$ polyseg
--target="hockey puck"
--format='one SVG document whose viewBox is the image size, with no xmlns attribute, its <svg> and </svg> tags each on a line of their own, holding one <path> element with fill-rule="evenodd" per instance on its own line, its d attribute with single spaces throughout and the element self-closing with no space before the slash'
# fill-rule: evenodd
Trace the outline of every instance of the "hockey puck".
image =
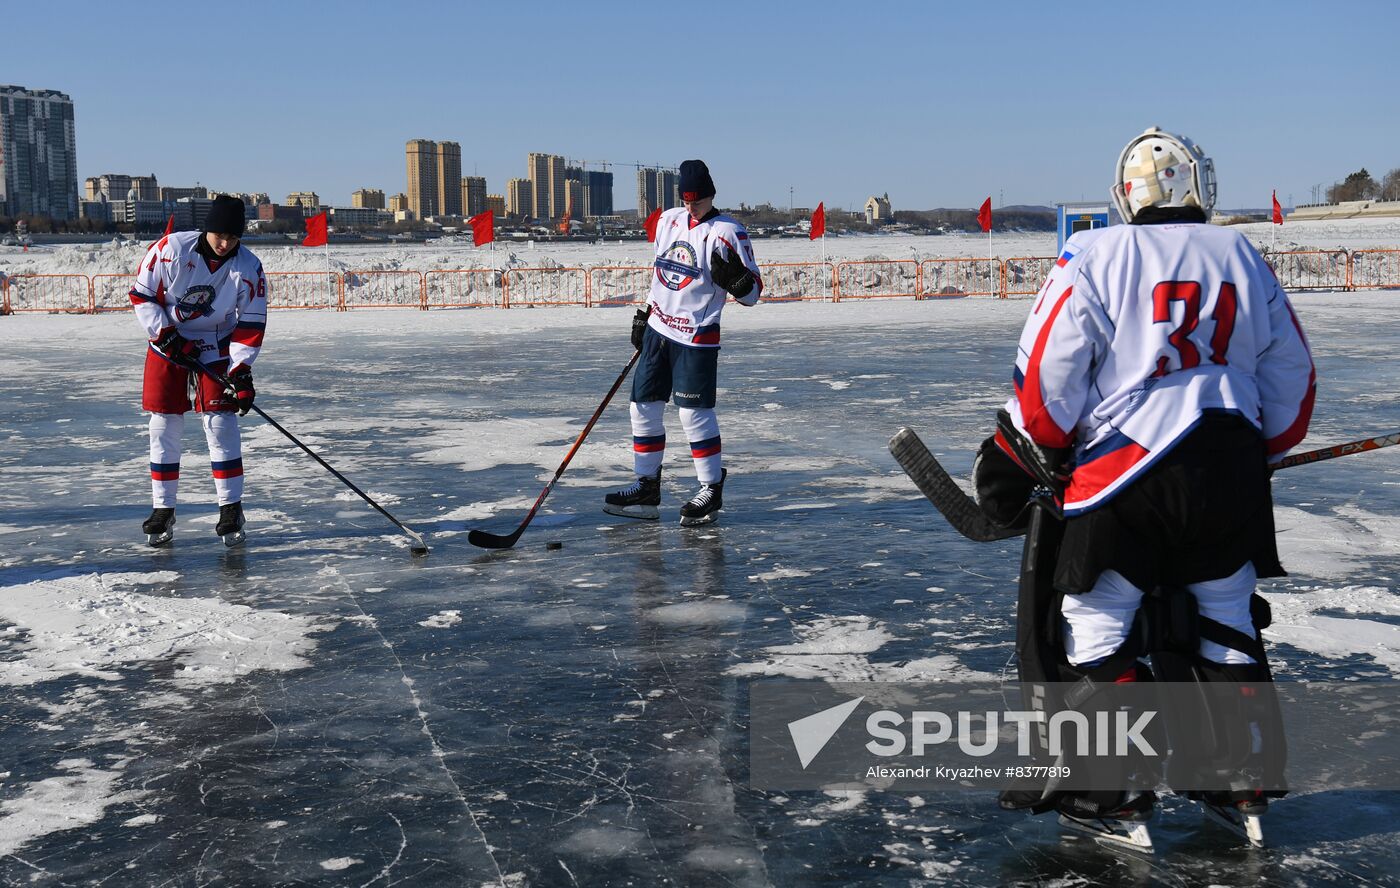
<svg viewBox="0 0 1400 888">
<path fill-rule="evenodd" d="M 425 546 L 412 546 L 410 549 L 411 555 L 416 556 L 425 556 L 429 553 L 429 549 Z"/>
<path fill-rule="evenodd" d="M 563 543 L 559 541 L 551 541 L 546 544 L 546 548 L 549 550 L 557 550 L 562 549 Z"/>
</svg>

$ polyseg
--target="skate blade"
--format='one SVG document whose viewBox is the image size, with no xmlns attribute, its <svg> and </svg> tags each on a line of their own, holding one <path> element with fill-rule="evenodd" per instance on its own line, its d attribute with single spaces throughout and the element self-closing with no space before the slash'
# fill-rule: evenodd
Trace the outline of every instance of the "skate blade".
<svg viewBox="0 0 1400 888">
<path fill-rule="evenodd" d="M 1146 854 L 1154 853 L 1154 848 L 1147 823 L 1135 822 L 1092 820 L 1082 820 L 1063 814 L 1059 814 L 1059 824 L 1068 829 L 1092 836 L 1101 844 L 1109 847 L 1120 848 Z"/>
<path fill-rule="evenodd" d="M 621 506 L 609 504 L 605 504 L 603 509 L 605 513 L 620 517 L 647 520 L 659 520 L 659 508 L 655 506 Z"/>
<path fill-rule="evenodd" d="M 221 538 L 226 548 L 234 548 L 243 545 L 246 539 L 246 534 L 242 529 L 223 535 Z"/>
<path fill-rule="evenodd" d="M 719 512 L 713 512 L 706 515 L 698 517 L 693 517 L 681 516 L 679 524 L 685 527 L 694 527 L 701 526 L 713 523 L 718 519 Z"/>
<path fill-rule="evenodd" d="M 1206 818 L 1244 839 L 1253 847 L 1263 847 L 1264 841 L 1261 816 L 1255 815 L 1245 815 L 1232 808 L 1205 804 L 1203 810 Z"/>
<path fill-rule="evenodd" d="M 147 535 L 147 545 L 153 548 L 159 548 L 169 546 L 173 539 L 173 531 L 165 531 L 160 533 Z"/>
</svg>

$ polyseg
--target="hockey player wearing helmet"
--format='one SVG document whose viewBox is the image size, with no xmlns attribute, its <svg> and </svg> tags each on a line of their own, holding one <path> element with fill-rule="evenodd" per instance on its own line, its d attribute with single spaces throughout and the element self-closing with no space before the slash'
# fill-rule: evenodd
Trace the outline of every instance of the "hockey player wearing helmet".
<svg viewBox="0 0 1400 888">
<path fill-rule="evenodd" d="M 1307 433 L 1315 392 L 1315 372 L 1307 343 L 1289 300 L 1263 259 L 1239 232 L 1207 224 L 1217 196 L 1213 163 L 1192 140 L 1153 128 L 1131 140 L 1121 153 L 1111 194 L 1126 224 L 1071 235 L 1034 304 L 1021 336 L 1013 375 L 1014 387 L 995 436 L 983 444 L 976 472 L 982 507 L 998 521 L 1032 513 L 1018 620 L 1039 612 L 1050 627 L 1022 628 L 1020 673 L 1023 681 L 1120 682 L 1153 678 L 1139 660 L 1149 654 L 1158 680 L 1256 682 L 1271 680 L 1258 633 L 1267 620 L 1264 601 L 1253 595 L 1257 578 L 1283 575 L 1275 547 L 1268 469 Z M 1171 782 L 1255 838 L 1268 795 L 1259 784 L 1262 772 L 1281 778 L 1281 737 L 1265 711 L 1241 735 L 1261 734 L 1272 764 L 1260 769 L 1248 748 L 1221 767 L 1238 773 L 1214 773 L 1211 792 Z M 1140 792 L 1008 791 L 1001 800 L 1005 808 L 1059 811 L 1067 825 L 1135 829 L 1155 808 L 1150 777 Z M 1202 627 L 1185 649 L 1174 654 L 1155 648 L 1139 612 L 1160 606 L 1189 609 Z M 1022 509 L 1036 486 L 1053 490 L 1054 508 Z"/>
</svg>

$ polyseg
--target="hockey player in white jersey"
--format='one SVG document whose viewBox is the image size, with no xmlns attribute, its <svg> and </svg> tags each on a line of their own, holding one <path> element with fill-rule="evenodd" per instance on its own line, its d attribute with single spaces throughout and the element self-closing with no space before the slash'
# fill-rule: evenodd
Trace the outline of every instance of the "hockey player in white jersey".
<svg viewBox="0 0 1400 888">
<path fill-rule="evenodd" d="M 1024 508 L 1035 478 L 1052 490 L 1066 520 L 1047 521 L 1035 581 L 1054 626 L 1027 630 L 1020 671 L 1023 681 L 1119 682 L 1148 679 L 1139 658 L 1150 653 L 1158 680 L 1260 682 L 1271 680 L 1259 635 L 1268 607 L 1254 592 L 1256 578 L 1282 575 L 1275 546 L 1268 467 L 1305 437 L 1313 407 L 1316 375 L 1301 325 L 1272 271 L 1240 233 L 1207 224 L 1215 199 L 1214 165 L 1191 140 L 1152 128 L 1130 141 L 1120 156 L 1112 196 L 1126 224 L 1070 236 L 1030 313 L 1020 340 L 1013 376 L 1014 388 L 996 435 L 983 445 L 975 472 L 981 503 L 991 516 L 1007 523 Z M 1282 737 L 1267 713 L 1257 709 L 1247 725 L 1220 725 L 1221 734 L 1256 738 L 1222 769 L 1230 790 L 1173 785 L 1256 837 L 1269 794 L 1258 786 L 1260 745 L 1280 762 Z M 1063 822 L 1098 833 L 1118 825 L 1130 832 L 1154 811 L 1153 793 L 1050 793 L 1003 793 L 1003 808 L 1060 811 Z M 1190 609 L 1202 628 L 1181 657 L 1148 651 L 1139 611 L 1157 602 Z M 1046 637 L 1050 656 L 1026 657 Z M 1024 585 L 1018 619 L 1031 610 Z"/>
<path fill-rule="evenodd" d="M 239 417 L 248 413 L 255 396 L 251 369 L 263 342 L 267 311 L 267 287 L 260 261 L 239 242 L 244 230 L 244 203 L 238 198 L 217 195 L 200 232 L 172 232 L 148 250 L 129 295 L 138 321 L 149 341 L 145 363 L 142 406 L 149 413 L 150 460 L 153 512 L 142 526 L 152 546 L 168 543 L 173 533 L 185 414 L 192 409 L 201 415 L 220 509 L 216 532 L 229 547 L 243 542 L 243 473 Z M 208 376 L 188 369 L 196 361 L 231 380 L 228 390 Z"/>
<path fill-rule="evenodd" d="M 604 511 L 620 516 L 649 519 L 659 518 L 661 471 L 666 442 L 663 413 L 668 398 L 676 404 L 689 445 L 701 490 L 680 508 L 680 523 L 689 526 L 711 523 L 718 517 L 727 470 L 722 465 L 720 429 L 715 409 L 721 314 L 728 297 L 748 307 L 759 301 L 763 285 L 746 229 L 736 220 L 712 207 L 716 190 L 705 163 L 689 159 L 680 165 L 679 188 L 685 207 L 668 210 L 658 218 L 653 278 L 647 306 L 634 316 L 632 342 L 640 353 L 634 377 L 630 404 L 636 483 L 606 497 Z"/>
</svg>

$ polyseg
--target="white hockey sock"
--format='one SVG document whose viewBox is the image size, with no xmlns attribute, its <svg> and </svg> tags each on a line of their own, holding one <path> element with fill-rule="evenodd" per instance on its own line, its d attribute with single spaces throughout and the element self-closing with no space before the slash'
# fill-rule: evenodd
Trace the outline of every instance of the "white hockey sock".
<svg viewBox="0 0 1400 888">
<path fill-rule="evenodd" d="M 181 440 L 184 424 L 184 414 L 172 414 L 152 413 L 149 420 L 150 464 L 153 508 L 172 508 L 176 507 L 181 453 Z"/>
<path fill-rule="evenodd" d="M 1255 634 L 1250 608 L 1250 597 L 1256 588 L 1257 575 L 1252 561 L 1247 563 L 1229 577 L 1196 583 L 1188 584 L 1187 588 L 1197 599 L 1200 615 L 1216 621 L 1251 637 Z M 1228 664 L 1247 664 L 1255 662 L 1252 657 L 1242 652 L 1202 639 L 1199 653 L 1212 662 Z"/>
<path fill-rule="evenodd" d="M 716 411 L 712 408 L 679 408 L 679 415 L 689 443 L 697 478 L 703 484 L 712 484 L 721 481 L 721 440 Z"/>
<path fill-rule="evenodd" d="M 1116 571 L 1106 570 L 1101 573 L 1091 591 L 1084 595 L 1065 595 L 1060 609 L 1064 622 L 1064 643 L 1068 661 L 1075 666 L 1083 666 L 1101 661 L 1116 652 L 1126 640 L 1144 593 Z"/>
<path fill-rule="evenodd" d="M 660 468 L 664 460 L 665 452 L 665 432 L 663 418 L 665 402 L 634 402 L 630 404 L 631 423 L 633 436 L 634 470 L 639 477 L 654 475 Z"/>
<path fill-rule="evenodd" d="M 202 414 L 203 425 L 209 449 L 211 466 L 220 505 L 241 501 L 243 492 L 243 469 L 241 455 L 241 440 L 238 416 L 229 410 Z"/>
</svg>

